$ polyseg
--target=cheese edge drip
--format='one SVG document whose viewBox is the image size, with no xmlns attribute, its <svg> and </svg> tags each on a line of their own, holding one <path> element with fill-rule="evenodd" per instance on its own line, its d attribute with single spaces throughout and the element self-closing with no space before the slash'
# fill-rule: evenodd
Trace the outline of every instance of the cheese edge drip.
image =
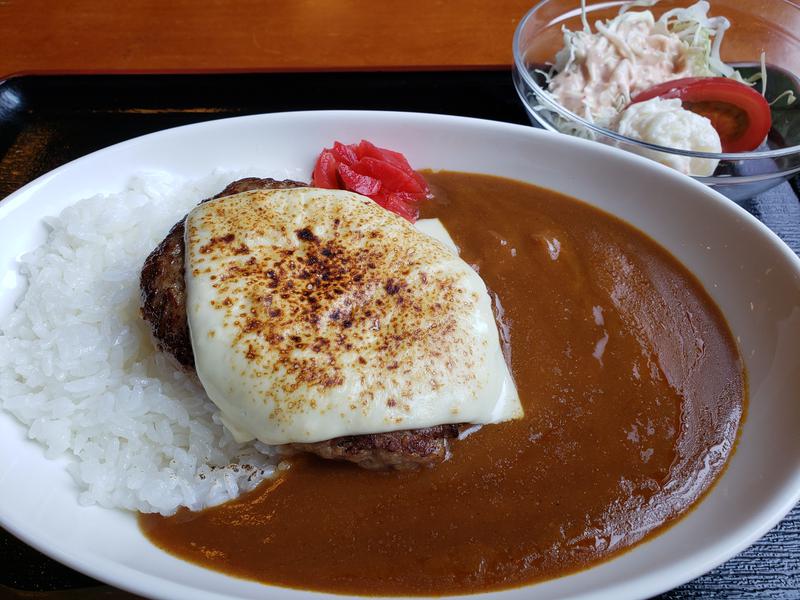
<svg viewBox="0 0 800 600">
<path fill-rule="evenodd" d="M 239 443 L 256 439 L 268 444 L 315 442 L 343 436 L 422 428 L 449 423 L 489 424 L 522 417 L 522 410 L 514 383 L 503 356 L 489 296 L 483 281 L 457 254 L 457 247 L 438 219 L 420 220 L 415 228 L 399 217 L 384 210 L 365 198 L 349 192 L 302 188 L 295 190 L 280 190 L 249 192 L 200 204 L 187 215 L 186 248 L 187 315 L 198 376 L 209 397 L 220 408 L 222 421 Z M 275 202 L 292 211 L 299 225 L 309 204 L 332 201 L 361 213 L 378 210 L 385 221 L 388 214 L 393 228 L 411 228 L 421 244 L 425 241 L 446 251 L 446 256 L 431 267 L 458 277 L 463 288 L 476 294 L 477 300 L 466 315 L 475 334 L 488 347 L 481 359 L 485 365 L 477 375 L 479 398 L 457 398 L 453 394 L 471 395 L 461 383 L 452 390 L 436 391 L 421 386 L 413 400 L 413 411 L 398 418 L 398 410 L 387 410 L 386 392 L 376 392 L 370 407 L 353 410 L 348 393 L 371 393 L 353 381 L 357 374 L 350 373 L 343 385 L 319 392 L 312 403 L 307 390 L 303 390 L 306 405 L 286 419 L 276 415 L 277 397 L 283 402 L 290 401 L 282 391 L 277 391 L 269 377 L 252 378 L 253 365 L 246 363 L 233 342 L 234 332 L 220 320 L 219 310 L 210 307 L 216 295 L 211 284 L 211 275 L 198 268 L 199 250 L 220 233 L 198 227 L 204 216 L 221 207 L 224 213 L 252 210 L 254 202 Z M 366 387 L 381 376 L 380 372 L 369 374 Z M 244 234 L 250 243 L 259 241 L 249 234 Z M 200 235 L 192 242 L 193 232 Z M 267 237 L 279 235 L 273 230 Z M 294 243 L 290 236 L 283 241 Z M 416 357 L 427 361 L 431 357 Z"/>
</svg>

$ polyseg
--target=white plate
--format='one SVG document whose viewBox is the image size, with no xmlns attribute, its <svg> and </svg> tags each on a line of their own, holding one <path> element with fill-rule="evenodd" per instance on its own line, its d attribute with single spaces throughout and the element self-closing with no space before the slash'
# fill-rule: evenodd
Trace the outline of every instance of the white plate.
<svg viewBox="0 0 800 600">
<path fill-rule="evenodd" d="M 404 152 L 414 166 L 489 173 L 528 181 L 572 195 L 624 218 L 663 244 L 697 276 L 721 308 L 740 343 L 749 374 L 750 409 L 737 450 L 724 476 L 700 506 L 667 532 L 613 560 L 578 574 L 524 588 L 489 595 L 504 598 L 645 598 L 701 575 L 746 547 L 777 523 L 800 497 L 800 261 L 779 239 L 742 209 L 694 181 L 658 164 L 602 145 L 519 126 L 455 117 L 399 113 L 349 112 L 299 112 L 221 120 L 159 132 L 99 151 L 47 174 L 0 203 L 0 318 L 9 312 L 23 287 L 15 272 L 15 258 L 43 241 L 42 216 L 53 215 L 79 198 L 122 189 L 131 174 L 150 168 L 197 179 L 216 169 L 237 170 L 253 167 L 253 175 L 307 178 L 317 153 L 336 139 L 352 143 L 362 138 Z M 195 599 L 320 598 L 326 595 L 267 587 L 229 577 L 188 564 L 159 551 L 142 536 L 131 513 L 78 505 L 75 486 L 59 462 L 45 460 L 41 447 L 27 440 L 21 426 L 10 416 L 0 413 L 0 524 L 23 540 L 76 570 L 146 597 Z"/>
</svg>

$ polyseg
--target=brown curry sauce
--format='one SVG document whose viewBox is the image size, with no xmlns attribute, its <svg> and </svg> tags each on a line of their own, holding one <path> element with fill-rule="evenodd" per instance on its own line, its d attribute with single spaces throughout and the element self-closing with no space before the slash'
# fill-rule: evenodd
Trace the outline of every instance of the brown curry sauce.
<svg viewBox="0 0 800 600">
<path fill-rule="evenodd" d="M 287 587 L 369 595 L 441 595 L 503 589 L 567 574 L 609 558 L 671 524 L 701 498 L 721 472 L 732 451 L 745 407 L 746 385 L 742 362 L 722 315 L 694 277 L 668 253 L 642 233 L 610 215 L 558 193 L 507 179 L 454 172 L 425 172 L 437 198 L 423 206 L 423 217 L 439 217 L 461 250 L 461 257 L 477 268 L 493 295 L 501 331 L 526 415 L 522 420 L 485 427 L 452 445 L 452 458 L 434 468 L 410 472 L 374 472 L 310 457 L 296 458 L 289 470 L 235 501 L 197 513 L 183 510 L 171 518 L 141 514 L 140 527 L 152 542 L 178 557 L 236 576 Z"/>
</svg>

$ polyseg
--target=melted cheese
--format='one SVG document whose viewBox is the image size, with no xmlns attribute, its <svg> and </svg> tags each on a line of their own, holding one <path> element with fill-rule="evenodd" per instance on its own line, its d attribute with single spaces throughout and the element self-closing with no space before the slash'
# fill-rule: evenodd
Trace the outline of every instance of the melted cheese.
<svg viewBox="0 0 800 600">
<path fill-rule="evenodd" d="M 287 190 L 254 191 L 206 202 L 196 207 L 187 217 L 186 248 L 187 313 L 198 376 L 212 401 L 221 409 L 223 421 L 239 441 L 255 439 L 271 444 L 320 441 L 341 436 L 427 427 L 447 423 L 492 423 L 522 416 L 521 405 L 502 353 L 490 299 L 482 279 L 450 248 L 456 248 L 440 224 L 422 225 L 443 239 L 443 244 L 366 198 L 349 192 L 304 188 Z"/>
</svg>

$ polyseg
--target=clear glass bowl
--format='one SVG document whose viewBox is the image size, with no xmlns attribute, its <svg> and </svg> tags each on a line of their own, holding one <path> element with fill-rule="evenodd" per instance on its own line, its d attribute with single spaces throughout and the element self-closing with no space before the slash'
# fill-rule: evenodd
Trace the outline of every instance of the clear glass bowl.
<svg viewBox="0 0 800 600">
<path fill-rule="evenodd" d="M 784 99 L 772 107 L 773 126 L 765 143 L 756 151 L 744 153 L 711 153 L 687 151 L 646 143 L 595 125 L 562 107 L 544 93 L 545 79 L 537 70 L 547 69 L 562 45 L 562 25 L 574 31 L 581 28 L 579 0 L 544 0 L 533 7 L 522 19 L 516 30 L 513 42 L 515 87 L 533 123 L 553 131 L 559 131 L 558 124 L 568 123 L 592 139 L 638 153 L 657 151 L 669 154 L 720 160 L 712 176 L 694 178 L 735 200 L 743 200 L 777 185 L 800 171 L 800 75 L 800 6 L 790 0 L 710 0 L 710 15 L 727 17 L 732 22 L 721 46 L 721 59 L 748 74 L 757 71 L 761 52 L 765 51 L 769 74 L 766 97 L 770 102 L 791 85 L 799 99 L 789 107 Z M 594 26 L 595 20 L 613 18 L 625 1 L 587 3 L 588 20 Z M 657 18 L 665 10 L 692 5 L 695 0 L 671 1 L 661 1 L 651 9 Z M 755 88 L 760 91 L 760 81 Z"/>
</svg>

